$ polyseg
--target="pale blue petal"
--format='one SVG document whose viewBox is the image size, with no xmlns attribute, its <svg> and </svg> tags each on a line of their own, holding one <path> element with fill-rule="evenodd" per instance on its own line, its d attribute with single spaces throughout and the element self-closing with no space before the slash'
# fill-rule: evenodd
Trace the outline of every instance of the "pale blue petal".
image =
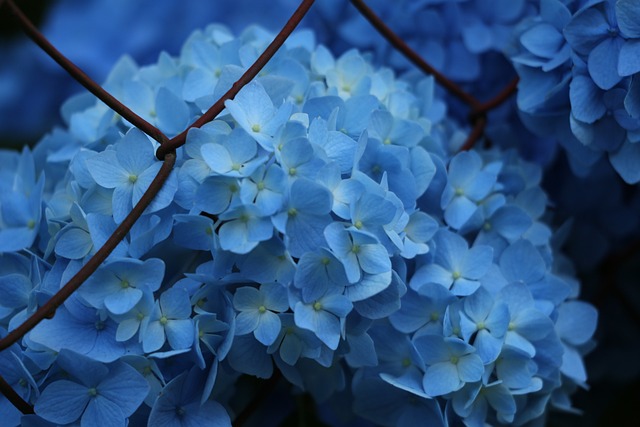
<svg viewBox="0 0 640 427">
<path fill-rule="evenodd" d="M 278 315 L 270 311 L 267 311 L 259 316 L 259 322 L 254 331 L 254 335 L 258 341 L 267 346 L 271 345 L 276 340 L 281 329 L 281 323 Z"/>
<path fill-rule="evenodd" d="M 368 244 L 360 246 L 360 250 L 357 254 L 359 263 L 363 271 L 370 274 L 377 274 L 384 273 L 391 270 L 391 262 L 389 256 L 385 247 L 380 244 Z"/>
<path fill-rule="evenodd" d="M 441 266 L 437 264 L 428 264 L 422 267 L 421 267 L 415 272 L 410 281 L 410 286 L 415 290 L 419 290 L 422 286 L 433 283 L 441 285 L 448 289 L 450 288 L 453 282 L 452 272 L 445 269 Z"/>
<path fill-rule="evenodd" d="M 457 364 L 457 368 L 460 380 L 466 382 L 475 382 L 480 380 L 484 371 L 484 367 L 482 362 L 479 356 L 475 354 L 469 354 L 460 358 Z"/>
<path fill-rule="evenodd" d="M 603 101 L 603 91 L 597 87 L 591 78 L 581 75 L 574 77 L 570 84 L 570 90 L 571 110 L 576 119 L 589 124 L 593 123 L 604 115 L 606 111 L 606 107 Z"/>
<path fill-rule="evenodd" d="M 185 129 L 189 123 L 189 110 L 185 102 L 166 88 L 160 87 L 157 93 L 155 104 L 155 109 L 157 116 L 158 127 L 169 136 L 176 135 Z"/>
<path fill-rule="evenodd" d="M 441 362 L 428 367 L 423 379 L 423 387 L 427 395 L 435 397 L 436 396 L 440 396 L 455 391 L 461 388 L 463 384 L 458 377 L 458 371 L 455 365 L 449 362 Z"/>
<path fill-rule="evenodd" d="M 413 341 L 415 347 L 426 364 L 430 365 L 449 360 L 451 356 L 451 352 L 445 342 L 445 338 L 440 335 L 434 335 L 429 334 L 416 337 Z"/>
<path fill-rule="evenodd" d="M 254 331 L 258 326 L 260 322 L 260 316 L 257 312 L 253 312 L 243 311 L 238 314 L 236 318 L 236 322 L 235 335 L 245 335 Z"/>
<path fill-rule="evenodd" d="M 459 197 L 455 197 L 445 209 L 444 216 L 446 223 L 455 229 L 459 229 L 468 221 L 478 208 L 477 204 L 465 197 L 461 196 Z"/>
<path fill-rule="evenodd" d="M 107 309 L 112 313 L 118 315 L 123 314 L 131 310 L 140 300 L 143 294 L 141 290 L 130 287 L 129 288 L 121 289 L 117 292 L 109 295 L 104 299 L 104 303 Z"/>
<path fill-rule="evenodd" d="M 478 245 L 469 249 L 466 253 L 460 265 L 460 273 L 467 278 L 476 280 L 485 275 L 492 263 L 493 259 L 493 247 L 482 245 Z"/>
<path fill-rule="evenodd" d="M 122 140 L 117 143 L 115 151 L 118 163 L 128 174 L 137 176 L 148 167 L 156 160 L 154 154 L 153 145 L 146 135 L 136 128 L 132 128 L 125 136 Z"/>
<path fill-rule="evenodd" d="M 165 330 L 166 336 L 171 348 L 178 350 L 187 348 L 192 345 L 194 337 L 194 327 L 192 319 L 180 319 L 176 320 L 170 320 L 165 326 Z"/>
<path fill-rule="evenodd" d="M 93 244 L 89 233 L 85 230 L 78 228 L 72 228 L 60 233 L 55 246 L 55 253 L 60 256 L 70 259 L 80 259 L 86 256 L 91 251 Z"/>
<path fill-rule="evenodd" d="M 558 307 L 558 316 L 555 327 L 560 337 L 565 341 L 573 345 L 581 345 L 587 342 L 592 336 L 595 330 L 597 324 L 598 314 L 597 310 L 590 304 L 580 301 L 568 301 Z"/>
<path fill-rule="evenodd" d="M 390 271 L 378 274 L 363 274 L 361 280 L 360 280 L 353 284 L 346 286 L 344 293 L 352 302 L 367 300 L 366 299 L 378 294 L 386 289 L 390 285 L 392 278 L 392 272 Z"/>
<path fill-rule="evenodd" d="M 85 411 L 82 416 L 81 421 L 81 426 L 90 426 L 121 427 L 126 424 L 126 420 L 118 404 L 107 399 L 98 394 L 98 395 L 90 400 Z"/>
<path fill-rule="evenodd" d="M 632 39 L 640 38 L 640 11 L 638 7 L 638 3 L 634 0 L 618 0 L 616 3 L 616 16 L 620 30 L 622 31 L 627 38 Z"/>
<path fill-rule="evenodd" d="M 589 53 L 588 62 L 588 67 L 589 73 L 595 83 L 602 89 L 607 90 L 613 88 L 622 78 L 618 73 L 618 65 L 622 40 L 619 38 L 606 38 Z"/>
<path fill-rule="evenodd" d="M 37 400 L 34 407 L 36 414 L 47 420 L 55 423 L 66 424 L 72 423 L 78 419 L 85 409 L 90 399 L 88 392 L 88 388 L 77 383 L 65 380 L 61 380 L 52 383 L 46 387 Z"/>
<path fill-rule="evenodd" d="M 560 369 L 562 373 L 578 383 L 581 384 L 585 383 L 587 379 L 586 369 L 581 354 L 575 349 L 568 346 L 564 346 L 564 351 L 562 355 L 562 364 Z"/>
<path fill-rule="evenodd" d="M 264 304 L 264 298 L 259 290 L 252 287 L 246 286 L 237 289 L 234 296 L 233 301 L 234 306 L 237 310 L 241 311 L 248 310 L 257 310 L 260 306 Z"/>
<path fill-rule="evenodd" d="M 209 144 L 204 144 L 201 148 L 202 157 L 211 170 L 220 174 L 224 174 L 232 170 L 233 165 L 233 161 L 227 149 L 221 145 L 216 143 L 211 143 Z"/>
<path fill-rule="evenodd" d="M 106 150 L 86 160 L 87 168 L 89 172 L 98 185 L 107 188 L 114 188 L 129 183 L 129 174 L 125 169 L 121 167 L 117 159 L 116 152 L 112 150 Z"/>
<path fill-rule="evenodd" d="M 459 296 L 467 296 L 473 294 L 480 286 L 480 281 L 472 280 L 461 277 L 461 278 L 454 280 L 451 290 L 452 294 Z"/>
<path fill-rule="evenodd" d="M 164 327 L 163 328 L 159 321 L 149 322 L 142 336 L 143 350 L 147 353 L 153 352 L 161 348 L 165 342 L 166 339 Z"/>
<path fill-rule="evenodd" d="M 191 314 L 192 308 L 190 303 L 189 296 L 185 289 L 177 288 L 171 288 L 163 293 L 160 298 L 160 304 L 163 315 L 168 316 L 166 317 L 177 319 L 175 318 L 183 319 L 188 318 Z"/>
<path fill-rule="evenodd" d="M 503 346 L 503 339 L 494 337 L 493 335 L 486 330 L 480 330 L 476 336 L 474 343 L 478 356 L 482 361 L 483 364 L 487 365 L 493 362 L 498 358 Z"/>
</svg>

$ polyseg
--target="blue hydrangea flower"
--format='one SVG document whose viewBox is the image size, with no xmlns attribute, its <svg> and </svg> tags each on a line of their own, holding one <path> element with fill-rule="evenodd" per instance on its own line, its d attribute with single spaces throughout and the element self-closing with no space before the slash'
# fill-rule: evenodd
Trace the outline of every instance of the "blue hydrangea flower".
<svg viewBox="0 0 640 427">
<path fill-rule="evenodd" d="M 149 392 L 149 386 L 146 381 L 135 369 L 123 362 L 118 361 L 107 366 L 86 357 L 69 351 L 61 351 L 56 362 L 71 378 L 50 382 L 45 388 L 35 406 L 36 414 L 49 421 L 61 424 L 69 424 L 81 419 L 80 426 L 103 425 L 114 426 L 126 426 L 127 420 L 144 400 Z"/>
<path fill-rule="evenodd" d="M 152 258 L 145 261 L 130 259 L 123 259 L 111 262 L 98 270 L 81 288 L 80 295 L 95 308 L 106 308 L 115 315 L 121 315 L 131 310 L 142 298 L 144 290 L 154 292 L 159 289 L 164 275 L 165 266 L 161 260 Z"/>
<path fill-rule="evenodd" d="M 461 340 L 457 338 L 447 338 L 436 335 L 423 335 L 415 338 L 413 342 L 427 367 L 424 375 L 423 382 L 424 391 L 431 396 L 438 396 L 459 390 L 467 383 L 472 383 L 480 380 L 484 372 L 484 366 L 479 356 L 475 354 L 475 348 Z"/>
<path fill-rule="evenodd" d="M 171 348 L 175 350 L 185 349 L 191 346 L 194 336 L 194 328 L 192 319 L 190 318 L 192 310 L 191 304 L 188 295 L 184 289 L 176 288 L 171 288 L 163 293 L 155 306 L 142 336 L 142 344 L 145 352 L 153 352 L 161 349 L 165 342 L 168 341 Z"/>
<path fill-rule="evenodd" d="M 140 198 L 160 169 L 161 163 L 155 157 L 152 142 L 142 133 L 136 129 L 132 129 L 116 146 L 115 150 L 106 150 L 87 160 L 89 171 L 97 184 L 103 187 L 113 189 L 113 215 L 117 223 L 121 222 Z M 170 204 L 176 191 L 175 175 L 172 176 L 147 209 L 149 213 L 162 209 Z"/>
<path fill-rule="evenodd" d="M 289 307 L 285 288 L 277 283 L 265 283 L 258 289 L 251 287 L 243 287 L 236 290 L 233 300 L 234 307 L 239 311 L 236 321 L 236 335 L 244 335 L 252 332 L 256 339 L 266 346 L 271 345 L 276 339 L 280 332 L 281 324 L 279 317 L 275 312 L 281 312 L 286 311 Z"/>
<path fill-rule="evenodd" d="M 472 294 L 480 285 L 479 281 L 489 268 L 492 262 L 493 252 L 491 247 L 479 245 L 469 248 L 467 242 L 459 235 L 442 228 L 434 237 L 436 250 L 434 262 L 425 265 L 417 269 L 410 282 L 411 287 L 418 290 L 425 286 L 437 284 L 451 290 L 454 295 L 466 296 Z"/>
</svg>

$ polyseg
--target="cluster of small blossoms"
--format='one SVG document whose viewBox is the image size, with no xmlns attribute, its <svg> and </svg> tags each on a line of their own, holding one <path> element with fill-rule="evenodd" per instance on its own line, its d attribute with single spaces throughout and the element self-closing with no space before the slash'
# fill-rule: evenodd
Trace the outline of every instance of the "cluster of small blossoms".
<svg viewBox="0 0 640 427">
<path fill-rule="evenodd" d="M 568 261 L 557 252 L 551 230 L 545 223 L 546 197 L 540 186 L 541 170 L 510 151 L 476 150 L 455 154 L 466 133 L 443 113 L 429 76 L 414 83 L 397 79 L 390 69 L 376 69 L 355 49 L 335 58 L 309 31 L 292 36 L 254 81 L 246 85 L 215 121 L 187 133 L 186 145 L 178 150 L 176 167 L 158 195 L 111 255 L 68 301 L 11 348 L 1 353 L 0 374 L 36 411 L 24 417 L 3 397 L 0 406 L 7 426 L 95 425 L 125 426 L 128 422 L 153 426 L 198 425 L 229 426 L 240 410 L 233 386 L 242 375 L 270 378 L 277 369 L 296 392 L 307 391 L 320 403 L 351 396 L 350 414 L 387 426 L 503 423 L 522 425 L 542 418 L 550 405 L 571 411 L 569 392 L 587 382 L 582 357 L 591 347 L 597 314 L 592 306 L 577 300 L 579 288 Z M 53 130 L 31 151 L 0 153 L 7 168 L 0 171 L 0 336 L 17 326 L 73 276 L 103 244 L 140 198 L 161 166 L 154 155 L 157 144 L 101 103 L 85 94 L 71 100 L 61 109 L 69 128 Z M 140 67 L 125 57 L 114 69 L 104 87 L 168 136 L 176 136 L 228 89 L 273 38 L 266 30 L 252 26 L 236 38 L 224 27 L 214 25 L 191 35 L 177 58 L 162 53 L 156 64 Z"/>
<path fill-rule="evenodd" d="M 511 58 L 521 79 L 518 96 L 518 104 L 526 124 L 536 133 L 556 138 L 569 153 L 574 172 L 581 176 L 587 175 L 595 163 L 606 155 L 618 174 L 628 183 L 640 183 L 640 174 L 637 165 L 640 160 L 640 93 L 640 26 L 640 9 L 634 0 L 571 1 L 545 0 L 540 2 L 538 15 L 522 23 L 517 31 L 519 38 L 511 53 Z"/>
</svg>

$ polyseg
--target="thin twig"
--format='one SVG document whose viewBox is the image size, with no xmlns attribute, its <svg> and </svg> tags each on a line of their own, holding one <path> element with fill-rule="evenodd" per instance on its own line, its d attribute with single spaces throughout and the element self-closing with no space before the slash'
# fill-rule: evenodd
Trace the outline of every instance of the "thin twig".
<svg viewBox="0 0 640 427">
<path fill-rule="evenodd" d="M 84 282 L 88 277 L 94 273 L 101 264 L 125 237 L 132 227 L 160 190 L 171 172 L 175 163 L 175 153 L 167 154 L 160 170 L 136 205 L 105 243 L 68 282 L 30 317 L 0 340 L 0 352 L 15 343 L 44 319 L 52 317 L 59 306 L 63 304 Z"/>
<path fill-rule="evenodd" d="M 487 120 L 485 115 L 480 115 L 482 116 L 476 117 L 474 125 L 471 132 L 468 136 L 465 142 L 459 150 L 460 151 L 467 151 L 471 149 L 475 144 L 483 135 Z"/>
<path fill-rule="evenodd" d="M 418 54 L 400 37 L 395 32 L 389 28 L 379 16 L 361 0 L 350 0 L 351 2 L 379 33 L 388 40 L 390 44 L 394 47 L 415 65 L 425 72 L 432 75 L 436 81 L 452 94 L 474 109 L 480 107 L 481 103 L 473 96 L 462 89 L 461 87 L 441 73 L 428 63 Z"/>
<path fill-rule="evenodd" d="M 34 414 L 34 408 L 20 396 L 17 393 L 6 381 L 1 375 L 0 378 L 0 392 L 19 410 L 24 414 Z M 2 4 L 2 0 L 0 0 L 0 7 Z"/>
<path fill-rule="evenodd" d="M 479 115 L 484 114 L 496 108 L 506 101 L 510 97 L 516 92 L 519 81 L 519 77 L 515 77 L 493 98 L 481 104 L 471 112 L 470 116 L 473 117 Z"/>
<path fill-rule="evenodd" d="M 55 48 L 24 14 L 19 7 L 16 6 L 13 0 L 7 0 L 6 4 L 10 8 L 25 32 L 37 45 L 84 87 L 113 110 L 135 126 L 161 144 L 167 143 L 168 139 L 161 131 L 128 108 L 100 86 L 78 67 Z"/>
<path fill-rule="evenodd" d="M 272 42 L 258 58 L 221 98 L 216 101 L 206 112 L 184 131 L 159 148 L 156 154 L 159 159 L 162 159 L 166 153 L 172 151 L 185 144 L 188 130 L 195 127 L 200 127 L 213 120 L 216 116 L 220 114 L 224 108 L 224 102 L 235 97 L 241 89 L 253 79 L 280 48 L 306 14 L 314 2 L 314 0 L 304 0 L 292 15 L 281 31 L 277 34 Z"/>
</svg>

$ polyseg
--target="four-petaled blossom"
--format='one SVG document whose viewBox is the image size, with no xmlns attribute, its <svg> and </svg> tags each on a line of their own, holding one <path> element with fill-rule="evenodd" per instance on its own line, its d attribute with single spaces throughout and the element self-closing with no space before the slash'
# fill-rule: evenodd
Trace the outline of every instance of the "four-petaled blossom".
<svg viewBox="0 0 640 427">
<path fill-rule="evenodd" d="M 481 359 L 475 352 L 474 347 L 457 338 L 447 338 L 437 335 L 422 335 L 414 339 L 414 344 L 427 366 L 423 380 L 424 391 L 431 396 L 438 396 L 459 390 L 467 383 L 479 381 L 484 373 L 484 367 Z"/>
<path fill-rule="evenodd" d="M 69 374 L 70 378 L 51 382 L 43 391 L 35 406 L 36 414 L 51 422 L 59 424 L 70 424 L 80 419 L 80 426 L 85 427 L 98 425 L 112 427 L 125 427 L 127 420 L 147 397 L 149 386 L 144 378 L 132 367 L 121 361 L 106 365 L 64 349 L 59 355 L 56 362 L 59 367 Z"/>
<path fill-rule="evenodd" d="M 239 311 L 236 321 L 236 335 L 244 335 L 252 332 L 256 339 L 265 345 L 271 345 L 275 340 L 280 332 L 281 324 L 279 317 L 275 312 L 282 312 L 287 310 L 289 306 L 285 288 L 281 285 L 277 283 L 265 283 L 258 289 L 251 287 L 243 287 L 236 290 L 233 300 L 234 307 Z"/>
<path fill-rule="evenodd" d="M 134 128 L 129 131 L 122 140 L 115 145 L 115 149 L 103 151 L 87 160 L 89 172 L 97 184 L 106 188 L 113 189 L 112 201 L 113 205 L 113 215 L 116 222 L 120 223 L 138 202 L 159 171 L 162 163 L 157 160 L 154 154 L 154 148 L 150 140 L 140 131 Z M 172 175 L 155 197 L 147 209 L 149 213 L 157 211 L 169 205 L 177 189 L 175 175 Z"/>
</svg>

